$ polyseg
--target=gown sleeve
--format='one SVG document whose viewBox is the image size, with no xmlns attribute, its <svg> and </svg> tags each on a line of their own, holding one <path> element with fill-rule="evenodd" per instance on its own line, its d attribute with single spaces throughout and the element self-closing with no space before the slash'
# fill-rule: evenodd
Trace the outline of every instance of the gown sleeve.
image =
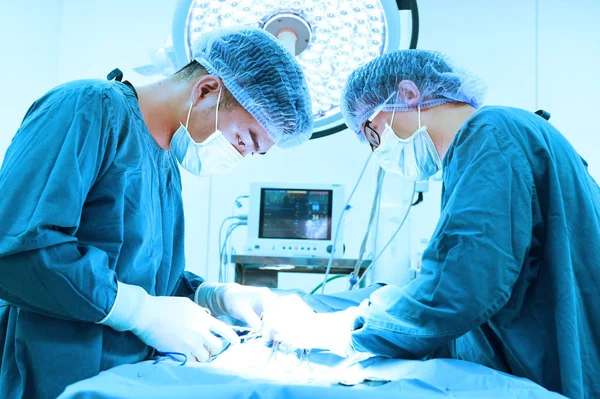
<svg viewBox="0 0 600 399">
<path fill-rule="evenodd" d="M 444 177 L 443 207 L 439 221 L 429 245 L 423 255 L 421 273 L 415 280 L 403 287 L 388 285 L 376 291 L 361 305 L 359 315 L 355 321 L 352 343 L 356 350 L 384 356 L 414 359 L 425 357 L 448 346 L 451 341 L 485 322 L 507 303 L 526 257 L 531 241 L 533 180 L 530 169 L 518 147 L 507 134 L 490 125 L 472 126 L 457 137 L 447 156 Z"/>
<path fill-rule="evenodd" d="M 193 301 L 195 298 L 195 294 L 197 289 L 205 280 L 191 272 L 187 271 L 184 271 L 180 278 L 178 283 L 172 295 L 172 296 L 185 297 L 189 298 Z"/>
<path fill-rule="evenodd" d="M 95 322 L 105 317 L 114 302 L 117 289 L 116 275 L 108 266 L 108 255 L 94 246 L 80 245 L 76 236 L 87 194 L 96 181 L 107 169 L 115 155 L 117 145 L 113 127 L 120 123 L 111 105 L 113 99 L 108 89 L 92 85 L 84 87 L 55 89 L 36 101 L 27 113 L 7 152 L 0 174 L 0 298 L 23 309 L 58 318 L 73 320 Z"/>
</svg>

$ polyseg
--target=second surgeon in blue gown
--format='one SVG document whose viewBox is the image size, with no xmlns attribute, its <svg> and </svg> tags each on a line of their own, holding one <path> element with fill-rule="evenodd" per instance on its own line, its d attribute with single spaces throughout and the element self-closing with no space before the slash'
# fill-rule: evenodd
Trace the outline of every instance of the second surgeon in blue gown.
<svg viewBox="0 0 600 399">
<path fill-rule="evenodd" d="M 360 306 L 341 313 L 306 317 L 295 328 L 297 343 L 349 353 L 356 351 L 391 357 L 414 359 L 443 355 L 474 362 L 532 380 L 542 386 L 572 398 L 600 397 L 600 302 L 597 295 L 600 284 L 600 189 L 587 171 L 587 164 L 553 125 L 532 112 L 506 107 L 481 107 L 486 87 L 480 80 L 438 52 L 410 50 L 383 55 L 352 73 L 343 94 L 343 111 L 350 128 L 374 149 L 374 155 L 385 170 L 409 180 L 427 179 L 441 169 L 443 173 L 442 207 L 439 221 L 423 257 L 421 275 L 404 287 L 389 285 L 377 290 Z M 377 267 L 397 267 L 391 263 Z"/>
<path fill-rule="evenodd" d="M 195 60 L 173 76 L 152 85 L 136 88 L 120 82 L 95 80 L 71 82 L 51 90 L 31 106 L 7 152 L 0 173 L 0 390 L 1 398 L 55 398 L 68 385 L 118 365 L 143 361 L 155 349 L 182 352 L 191 360 L 206 360 L 221 344 L 212 331 L 231 341 L 238 339 L 232 330 L 198 306 L 206 307 L 215 315 L 226 314 L 251 324 L 257 322 L 259 310 L 275 297 L 265 289 L 204 283 L 202 279 L 184 270 L 184 224 L 179 163 L 194 174 L 208 175 L 230 170 L 246 154 L 267 151 L 273 144 L 285 147 L 301 144 L 311 135 L 312 115 L 306 81 L 296 60 L 272 37 L 260 29 L 215 30 L 195 43 Z"/>
</svg>

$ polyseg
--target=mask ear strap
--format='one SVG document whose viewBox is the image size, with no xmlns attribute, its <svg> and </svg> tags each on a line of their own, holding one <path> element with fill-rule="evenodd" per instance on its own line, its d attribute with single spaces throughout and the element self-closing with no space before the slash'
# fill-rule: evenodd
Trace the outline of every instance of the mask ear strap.
<svg viewBox="0 0 600 399">
<path fill-rule="evenodd" d="M 392 117 L 390 123 L 390 128 L 393 124 L 393 122 L 395 114 L 396 107 L 395 106 L 392 113 Z M 396 95 L 396 101 L 399 95 L 399 92 L 394 92 L 391 97 L 394 97 L 392 96 Z"/>
<path fill-rule="evenodd" d="M 219 130 L 218 129 L 218 118 L 219 106 L 221 97 L 222 89 L 223 86 L 221 86 L 218 96 L 216 108 L 215 125 L 215 131 Z"/>
<path fill-rule="evenodd" d="M 192 102 L 191 100 L 189 109 L 188 113 L 185 127 L 187 131 L 188 127 L 189 121 L 193 105 L 193 100 Z"/>
<path fill-rule="evenodd" d="M 419 129 L 420 129 L 422 125 L 421 124 L 421 114 L 420 105 L 417 106 L 418 116 L 418 123 Z"/>
</svg>

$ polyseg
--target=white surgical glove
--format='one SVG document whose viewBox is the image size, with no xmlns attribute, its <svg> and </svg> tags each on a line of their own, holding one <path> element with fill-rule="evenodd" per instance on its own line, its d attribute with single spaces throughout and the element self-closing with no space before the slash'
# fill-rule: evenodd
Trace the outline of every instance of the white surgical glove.
<svg viewBox="0 0 600 399">
<path fill-rule="evenodd" d="M 351 337 L 355 319 L 358 312 L 358 307 L 352 307 L 340 312 L 326 313 L 316 313 L 296 295 L 290 295 L 281 298 L 278 306 L 270 308 L 264 315 L 263 336 L 272 341 L 277 340 L 289 345 L 293 348 L 308 349 L 316 348 L 328 350 L 342 357 L 348 357 L 356 354 L 351 342 Z"/>
<path fill-rule="evenodd" d="M 218 284 L 220 283 L 203 283 L 198 287 L 195 297 L 195 302 L 199 305 L 208 308 L 215 316 L 228 315 L 233 318 L 244 322 L 252 328 L 260 328 L 262 324 L 261 319 L 262 314 L 269 308 L 276 305 L 280 298 L 267 288 L 245 286 L 234 283 Z"/>
<path fill-rule="evenodd" d="M 239 338 L 235 332 L 224 323 L 209 315 L 207 311 L 189 299 L 184 297 L 150 296 L 143 288 L 119 282 L 117 294 L 113 307 L 107 316 L 98 323 L 108 326 L 118 331 L 130 331 L 146 344 L 162 352 L 179 352 L 185 354 L 189 359 L 203 362 L 209 360 L 211 355 L 219 353 L 222 349 L 223 343 L 213 332 L 220 335 L 223 339 L 234 344 L 239 343 Z"/>
</svg>

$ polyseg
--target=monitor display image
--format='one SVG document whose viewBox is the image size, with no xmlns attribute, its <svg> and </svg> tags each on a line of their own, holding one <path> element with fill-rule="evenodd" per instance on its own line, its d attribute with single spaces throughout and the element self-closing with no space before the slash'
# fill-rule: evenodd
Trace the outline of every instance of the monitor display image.
<svg viewBox="0 0 600 399">
<path fill-rule="evenodd" d="M 261 188 L 261 196 L 259 230 L 259 237 L 266 239 L 326 240 L 331 240 L 332 231 L 332 202 L 333 190 L 328 190 Z"/>
</svg>

